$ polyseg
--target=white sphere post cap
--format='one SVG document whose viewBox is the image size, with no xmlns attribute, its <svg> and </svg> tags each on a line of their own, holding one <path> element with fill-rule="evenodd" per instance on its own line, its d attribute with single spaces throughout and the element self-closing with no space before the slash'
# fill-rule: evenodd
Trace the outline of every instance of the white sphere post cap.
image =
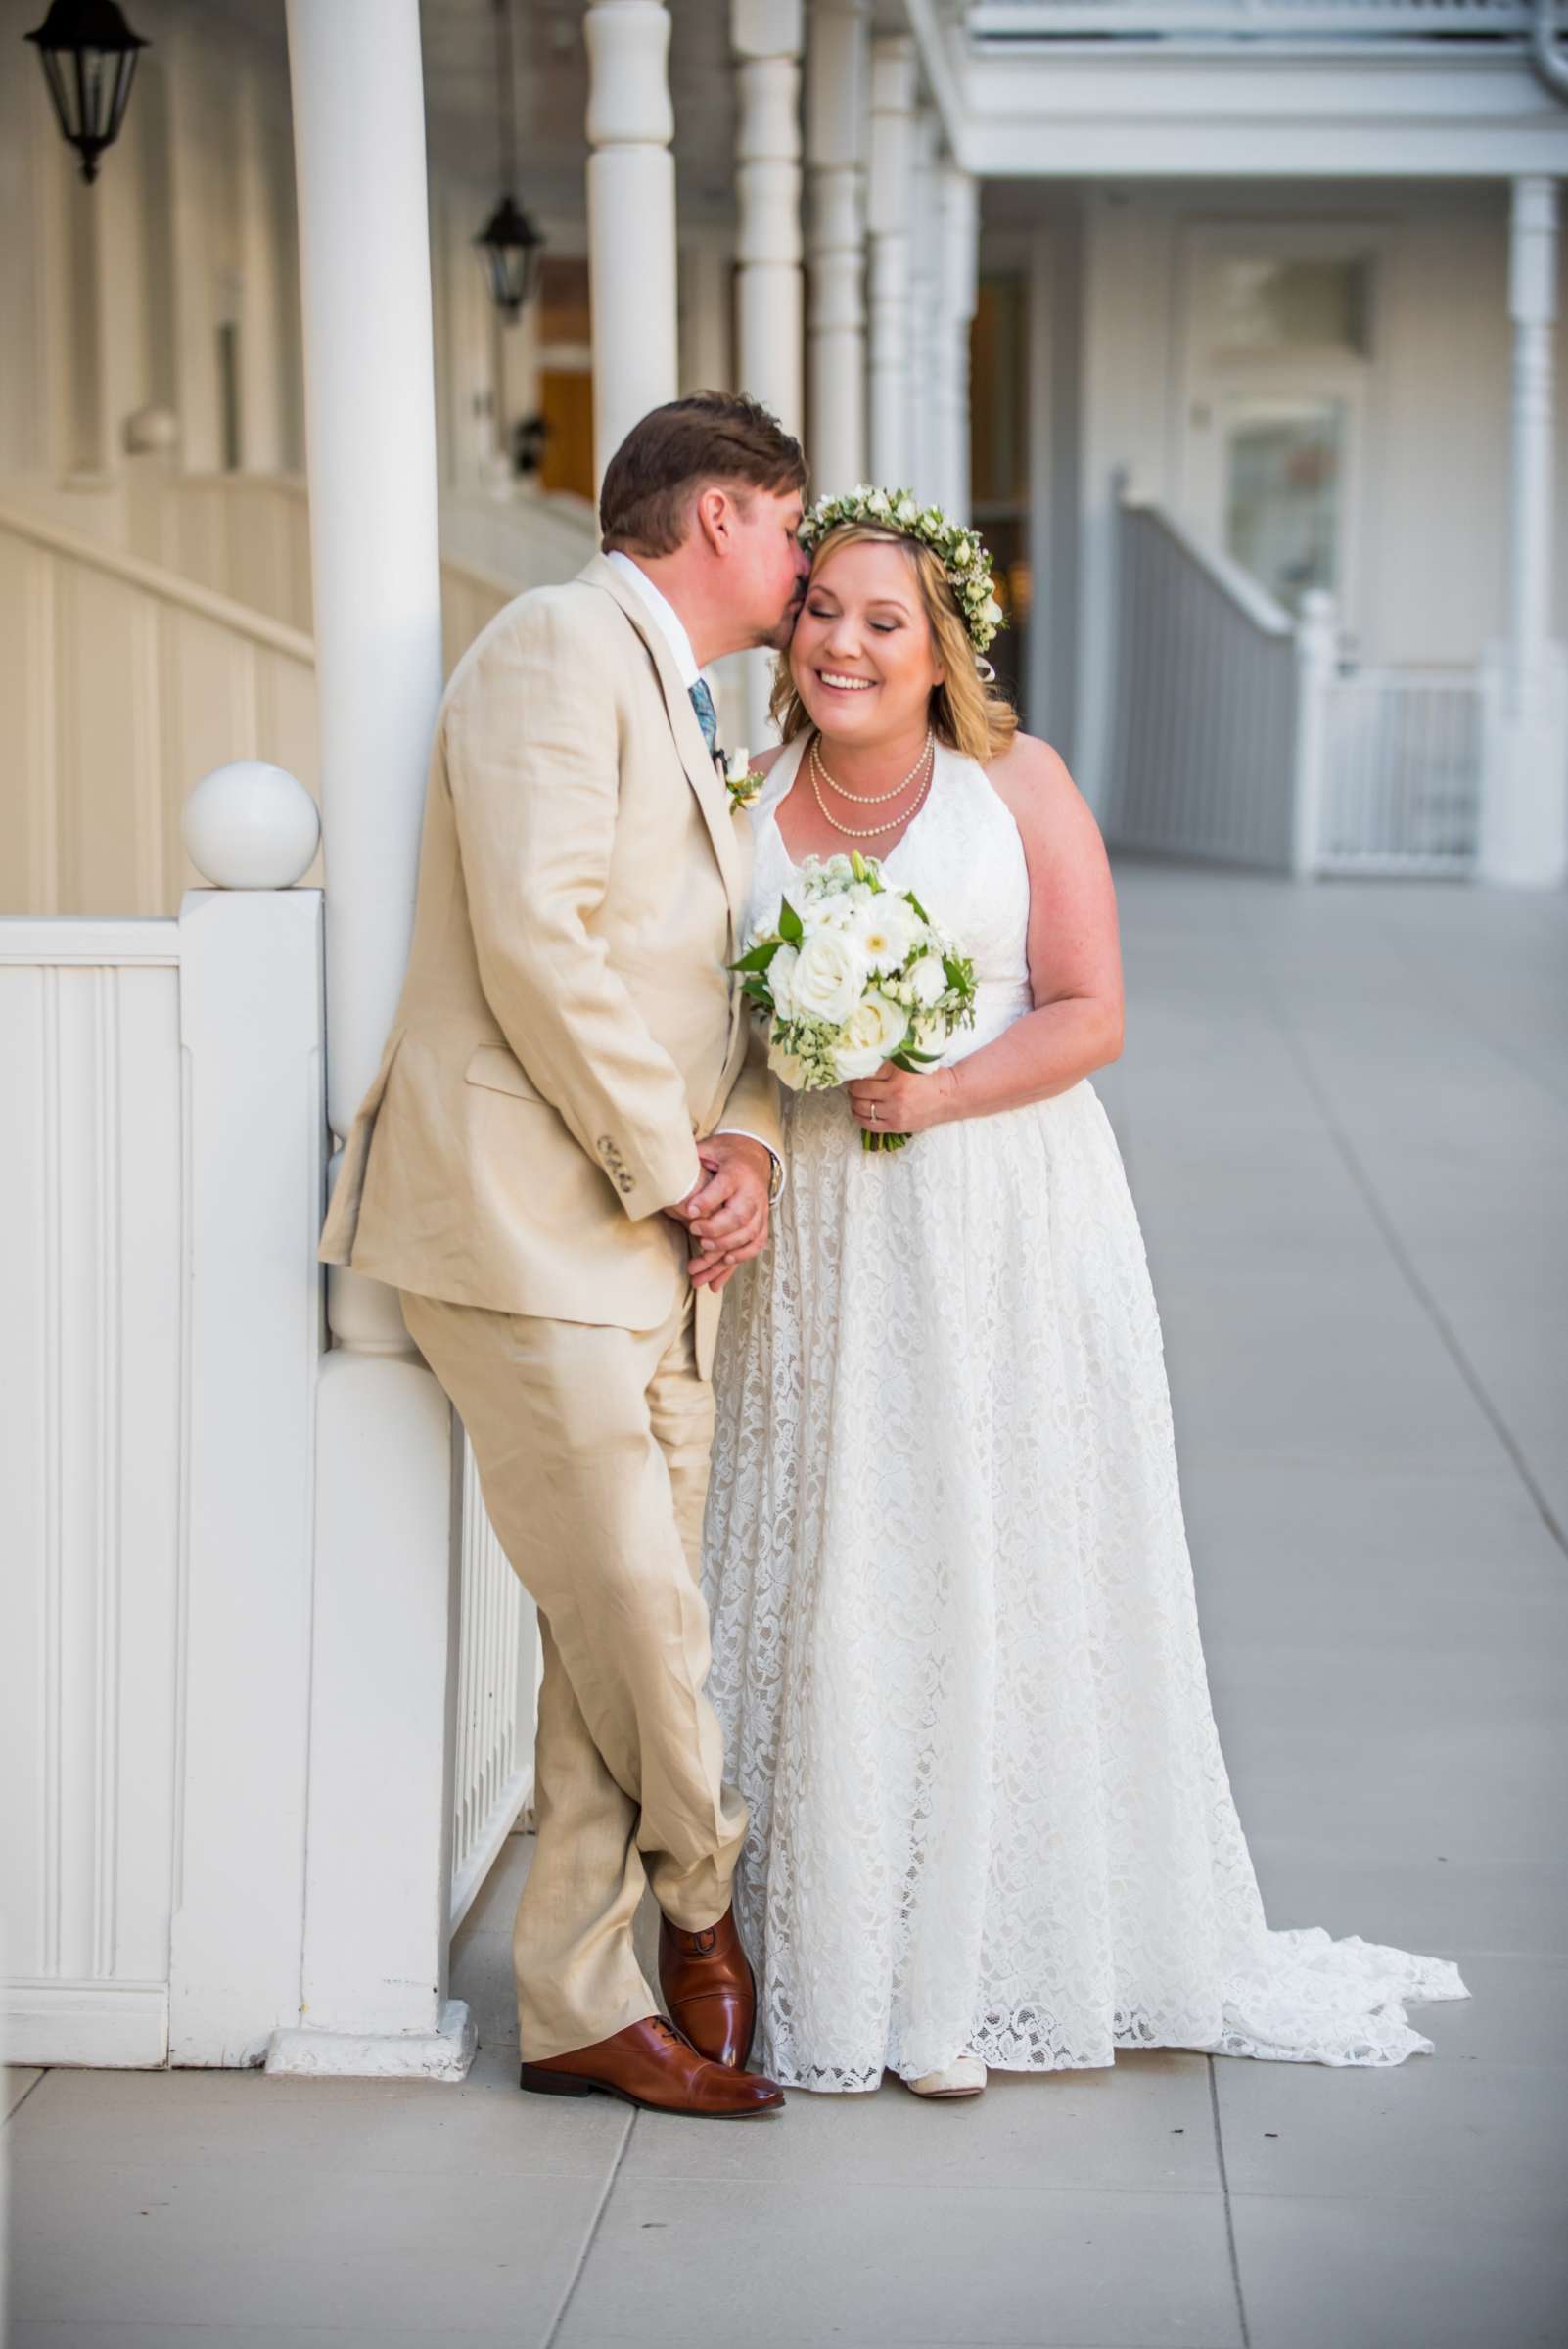
<svg viewBox="0 0 1568 2349">
<path fill-rule="evenodd" d="M 237 890 L 281 890 L 294 886 L 310 866 L 319 842 L 320 822 L 317 806 L 301 783 L 285 768 L 260 760 L 248 760 L 231 762 L 208 773 L 195 787 L 183 807 L 182 834 L 188 853 L 203 877 L 218 888 Z"/>
</svg>

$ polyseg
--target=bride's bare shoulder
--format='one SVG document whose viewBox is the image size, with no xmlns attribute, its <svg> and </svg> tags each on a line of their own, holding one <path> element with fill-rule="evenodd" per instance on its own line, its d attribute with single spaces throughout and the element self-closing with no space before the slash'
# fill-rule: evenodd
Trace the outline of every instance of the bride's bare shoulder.
<svg viewBox="0 0 1568 2349">
<path fill-rule="evenodd" d="M 1060 754 L 1046 741 L 1019 731 L 1001 754 L 985 767 L 986 775 L 1013 815 L 1029 852 L 1062 851 L 1076 844 L 1102 853 L 1096 822 Z"/>
<path fill-rule="evenodd" d="M 752 761 L 754 768 L 765 777 L 769 773 L 788 746 L 781 744 L 754 755 Z"/>
</svg>

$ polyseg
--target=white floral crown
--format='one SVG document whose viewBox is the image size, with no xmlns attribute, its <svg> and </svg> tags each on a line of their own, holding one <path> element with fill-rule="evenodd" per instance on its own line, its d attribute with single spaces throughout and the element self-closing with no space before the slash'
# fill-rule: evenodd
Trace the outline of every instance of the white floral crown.
<svg viewBox="0 0 1568 2349">
<path fill-rule="evenodd" d="M 994 596 L 991 554 L 974 531 L 950 520 L 935 504 L 921 507 L 910 489 L 886 489 L 862 484 L 848 493 L 820 499 L 804 517 L 797 534 L 808 550 L 829 531 L 847 524 L 865 523 L 891 530 L 924 543 L 941 561 L 985 674 L 991 666 L 983 659 L 1005 618 Z"/>
</svg>

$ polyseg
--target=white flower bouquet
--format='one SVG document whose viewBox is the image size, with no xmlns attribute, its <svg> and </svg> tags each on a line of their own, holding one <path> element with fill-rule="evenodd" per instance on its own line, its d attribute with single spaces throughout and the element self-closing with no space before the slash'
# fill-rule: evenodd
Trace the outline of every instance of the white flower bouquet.
<svg viewBox="0 0 1568 2349">
<path fill-rule="evenodd" d="M 744 990 L 768 1026 L 770 1067 L 794 1090 L 820 1090 L 873 1075 L 886 1061 L 911 1072 L 939 1062 L 954 1030 L 974 1023 L 976 987 L 973 966 L 913 896 L 889 886 L 877 861 L 853 853 L 805 861 L 795 893 L 755 928 L 737 964 Z M 869 1151 L 899 1149 L 910 1135 L 862 1129 L 862 1146 Z"/>
</svg>

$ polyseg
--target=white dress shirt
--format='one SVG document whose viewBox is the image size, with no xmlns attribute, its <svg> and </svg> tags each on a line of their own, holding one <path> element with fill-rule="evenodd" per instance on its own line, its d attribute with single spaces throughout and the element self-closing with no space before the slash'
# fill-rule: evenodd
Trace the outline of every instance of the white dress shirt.
<svg viewBox="0 0 1568 2349">
<path fill-rule="evenodd" d="M 694 655 L 687 630 L 676 611 L 650 577 L 630 557 L 619 550 L 610 550 L 605 558 L 630 583 L 657 625 L 669 650 L 688 694 L 703 675 Z M 762 1143 L 775 1167 L 774 1196 L 782 1191 L 785 1175 L 783 1163 L 765 1140 L 744 1128 L 720 1128 L 717 1132 L 740 1134 Z"/>
</svg>

